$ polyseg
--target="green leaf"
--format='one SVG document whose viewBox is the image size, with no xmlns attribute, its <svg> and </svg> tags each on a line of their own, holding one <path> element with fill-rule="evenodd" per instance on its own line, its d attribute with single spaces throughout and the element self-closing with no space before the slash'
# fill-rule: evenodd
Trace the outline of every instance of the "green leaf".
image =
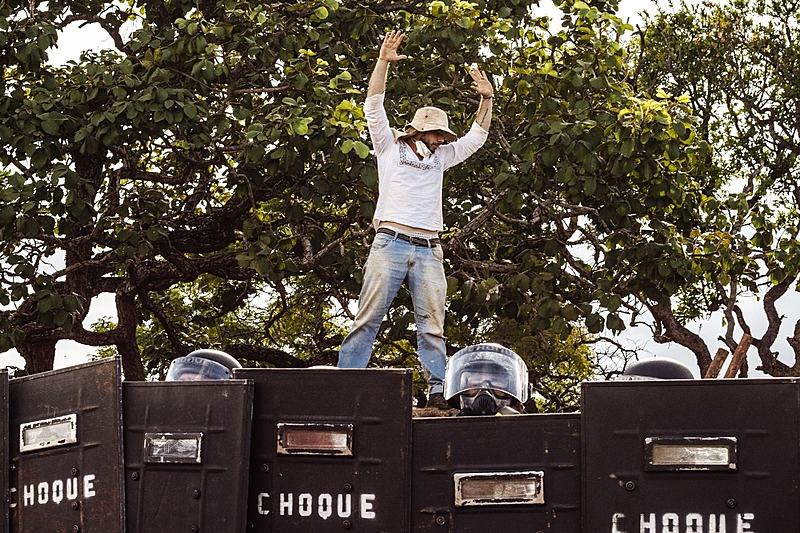
<svg viewBox="0 0 800 533">
<path fill-rule="evenodd" d="M 597 190 L 597 180 L 593 178 L 587 178 L 584 183 L 584 194 L 588 196 L 593 196 Z"/>
<path fill-rule="evenodd" d="M 360 141 L 356 141 L 354 145 L 355 150 L 357 154 L 360 158 L 365 159 L 369 156 L 370 150 L 367 145 Z"/>
<path fill-rule="evenodd" d="M 458 290 L 459 285 L 459 281 L 457 278 L 448 276 L 446 279 L 447 285 L 447 292 L 448 296 L 454 295 Z"/>
<path fill-rule="evenodd" d="M 43 168 L 48 161 L 49 156 L 46 150 L 41 148 L 37 148 L 31 158 L 31 162 L 35 168 L 39 169 Z"/>
<path fill-rule="evenodd" d="M 42 123 L 42 130 L 51 135 L 57 135 L 59 130 L 59 126 L 57 122 L 52 120 L 47 120 Z"/>
<path fill-rule="evenodd" d="M 159 228 L 155 227 L 151 227 L 146 230 L 145 235 L 148 240 L 152 242 L 153 242 L 157 241 L 160 236 Z"/>
<path fill-rule="evenodd" d="M 256 163 L 261 161 L 264 157 L 266 152 L 263 146 L 259 145 L 254 145 L 249 148 L 247 152 L 247 157 L 248 161 L 254 162 Z"/>
<path fill-rule="evenodd" d="M 40 313 L 48 312 L 53 306 L 53 301 L 50 297 L 46 297 L 41 299 L 37 303 L 37 308 Z"/>
<path fill-rule="evenodd" d="M 558 163 L 560 156 L 560 150 L 555 147 L 549 147 L 542 153 L 542 161 L 544 165 L 549 166 L 554 166 Z"/>
<path fill-rule="evenodd" d="M 196 119 L 198 115 L 198 111 L 195 105 L 191 103 L 186 103 L 183 107 L 184 114 L 191 120 Z"/>
<path fill-rule="evenodd" d="M 619 332 L 625 330 L 625 325 L 623 321 L 617 314 L 613 313 L 609 314 L 606 320 L 606 324 L 609 329 L 615 332 Z"/>
<path fill-rule="evenodd" d="M 299 121 L 292 122 L 292 127 L 294 132 L 299 135 L 304 135 L 308 133 L 309 129 L 307 124 L 303 122 Z"/>
<path fill-rule="evenodd" d="M 5 205 L 0 211 L 0 227 L 7 226 L 15 220 L 16 212 L 13 206 L 9 205 Z"/>
<path fill-rule="evenodd" d="M 586 328 L 589 333 L 596 334 L 602 332 L 604 328 L 604 320 L 599 314 L 593 313 L 586 317 L 585 324 Z"/>
<path fill-rule="evenodd" d="M 633 154 L 635 146 L 635 139 L 626 139 L 622 144 L 621 151 L 622 155 L 626 157 L 631 157 Z"/>
</svg>

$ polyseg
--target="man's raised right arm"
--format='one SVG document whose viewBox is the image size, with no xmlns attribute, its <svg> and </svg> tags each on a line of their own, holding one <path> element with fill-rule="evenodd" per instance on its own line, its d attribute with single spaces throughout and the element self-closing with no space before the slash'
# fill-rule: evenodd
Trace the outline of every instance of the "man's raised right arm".
<svg viewBox="0 0 800 533">
<path fill-rule="evenodd" d="M 397 50 L 404 37 L 404 33 L 393 31 L 385 36 L 384 41 L 381 47 L 378 60 L 370 78 L 367 96 L 368 97 L 385 92 L 389 63 L 407 58 L 407 55 L 398 55 Z"/>
</svg>

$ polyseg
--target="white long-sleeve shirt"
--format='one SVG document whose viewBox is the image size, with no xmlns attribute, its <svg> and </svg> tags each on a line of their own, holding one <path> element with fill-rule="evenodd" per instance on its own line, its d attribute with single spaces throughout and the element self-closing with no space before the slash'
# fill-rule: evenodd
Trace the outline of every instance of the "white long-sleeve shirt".
<svg viewBox="0 0 800 533">
<path fill-rule="evenodd" d="M 397 223 L 416 228 L 438 232 L 443 229 L 442 200 L 443 175 L 445 170 L 462 162 L 477 151 L 486 141 L 488 133 L 475 121 L 468 133 L 454 142 L 439 146 L 432 155 L 420 161 L 405 141 L 395 140 L 384 107 L 384 92 L 367 98 L 364 105 L 364 112 L 372 142 L 377 158 L 379 185 L 379 194 L 373 222 L 376 228 L 381 221 Z"/>
</svg>

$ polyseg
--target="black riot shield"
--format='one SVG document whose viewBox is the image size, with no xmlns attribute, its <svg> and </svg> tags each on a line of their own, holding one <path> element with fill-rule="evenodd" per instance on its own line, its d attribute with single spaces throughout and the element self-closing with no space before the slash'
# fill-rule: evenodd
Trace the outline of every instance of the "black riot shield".
<svg viewBox="0 0 800 533">
<path fill-rule="evenodd" d="M 344 531 L 378 533 L 407 533 L 409 526 L 409 478 L 411 435 L 411 370 L 293 369 L 235 369 L 234 377 L 252 379 L 255 383 L 254 417 L 248 505 L 248 532 L 267 533 L 320 533 Z"/>
<path fill-rule="evenodd" d="M 7 486 L 9 488 L 9 433 L 8 400 L 9 395 L 8 388 L 8 373 L 6 369 L 0 369 L 0 420 L 2 435 L 0 438 L 0 487 L 3 487 L 0 491 L 0 506 L 3 506 L 0 510 L 0 533 L 7 533 L 9 530 L 9 507 Z"/>
<path fill-rule="evenodd" d="M 15 533 L 45 532 L 50 533 L 120 533 L 124 531 L 124 521 L 121 386 L 121 369 L 119 359 L 114 358 L 10 380 L 9 387 L 10 447 L 11 466 L 10 485 L 10 530 Z"/>
<path fill-rule="evenodd" d="M 412 479 L 412 532 L 469 533 L 501 532 L 506 533 L 577 533 L 580 529 L 581 470 L 580 465 L 580 414 L 532 414 L 512 416 L 471 416 L 451 418 L 418 418 L 413 420 Z"/>
<path fill-rule="evenodd" d="M 721 380 L 614 381 L 583 384 L 582 391 L 583 461 L 584 473 L 584 533 L 727 533 L 797 531 L 800 518 L 798 443 L 799 381 L 792 379 L 739 379 Z"/>
<path fill-rule="evenodd" d="M 245 532 L 247 483 L 249 463 L 253 390 L 252 382 L 240 380 L 182 382 L 127 382 L 123 384 L 127 533 L 169 533 L 174 532 L 241 533 Z"/>
</svg>

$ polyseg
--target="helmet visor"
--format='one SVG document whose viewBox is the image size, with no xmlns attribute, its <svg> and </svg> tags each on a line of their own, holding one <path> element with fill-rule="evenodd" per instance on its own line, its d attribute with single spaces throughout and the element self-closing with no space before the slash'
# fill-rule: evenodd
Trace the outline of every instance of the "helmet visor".
<svg viewBox="0 0 800 533">
<path fill-rule="evenodd" d="M 524 403 L 528 398 L 528 381 L 527 368 L 523 360 L 509 350 L 505 353 L 496 351 L 482 351 L 466 352 L 462 351 L 453 356 L 448 363 L 444 387 L 445 398 L 449 399 L 460 394 L 474 395 L 481 389 L 492 389 L 498 399 L 510 396 Z"/>
<path fill-rule="evenodd" d="M 229 369 L 221 364 L 211 360 L 187 356 L 173 360 L 170 366 L 166 377 L 166 381 L 194 381 L 213 380 L 230 379 L 230 373 Z"/>
</svg>

